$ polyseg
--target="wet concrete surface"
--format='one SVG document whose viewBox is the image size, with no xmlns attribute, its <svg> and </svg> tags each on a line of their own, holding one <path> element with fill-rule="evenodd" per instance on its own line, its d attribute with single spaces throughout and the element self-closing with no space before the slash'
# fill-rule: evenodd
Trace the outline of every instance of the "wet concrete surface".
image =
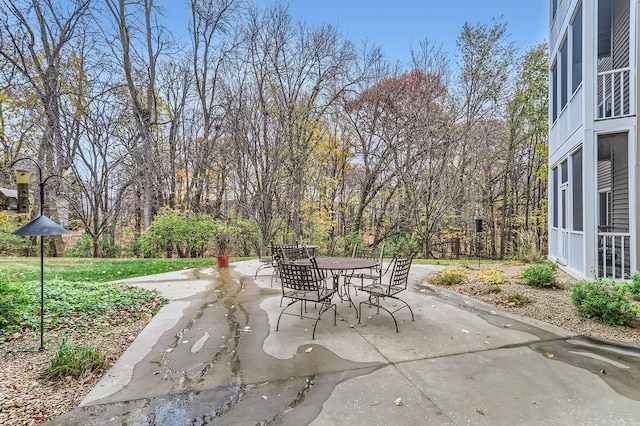
<svg viewBox="0 0 640 426">
<path fill-rule="evenodd" d="M 406 309 L 398 313 L 400 333 L 396 333 L 390 316 L 365 307 L 360 325 L 350 305 L 336 300 L 340 319 L 335 327 L 329 314 L 319 322 L 315 340 L 311 340 L 313 321 L 284 316 L 277 333 L 274 328 L 280 309 L 280 290 L 270 287 L 270 270 L 253 281 L 257 261 L 246 261 L 227 269 L 203 269 L 136 279 L 127 282 L 161 291 L 173 300 L 164 307 L 112 369 L 77 408 L 49 423 L 55 425 L 115 424 L 120 425 L 301 424 L 597 424 L 609 422 L 635 424 L 640 417 L 640 347 L 588 339 L 544 323 L 510 314 L 478 301 L 424 284 L 424 277 L 434 270 L 420 265 L 412 266 L 411 289 L 401 296 L 412 306 L 416 319 L 413 323 Z"/>
</svg>

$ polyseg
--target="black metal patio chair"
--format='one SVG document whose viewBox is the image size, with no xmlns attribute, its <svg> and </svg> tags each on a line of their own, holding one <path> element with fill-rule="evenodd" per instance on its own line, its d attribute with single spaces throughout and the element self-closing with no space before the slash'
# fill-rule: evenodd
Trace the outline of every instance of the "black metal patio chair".
<svg viewBox="0 0 640 426">
<path fill-rule="evenodd" d="M 359 317 L 358 322 L 360 323 L 362 316 L 362 304 L 377 308 L 377 314 L 381 308 L 388 312 L 391 316 L 395 324 L 396 332 L 399 332 L 397 321 L 394 314 L 398 311 L 404 308 L 408 308 L 411 314 L 412 321 L 416 321 L 412 310 L 408 303 L 396 296 L 407 288 L 409 271 L 412 262 L 413 256 L 407 257 L 395 257 L 392 261 L 393 269 L 390 277 L 387 282 L 382 281 L 375 281 L 371 284 L 364 286 L 360 289 L 368 294 L 368 299 L 359 303 Z M 402 306 L 394 310 L 391 310 L 381 304 L 387 298 L 392 299 L 402 303 Z"/>
<path fill-rule="evenodd" d="M 282 260 L 286 260 L 285 252 L 292 250 L 295 252 L 298 252 L 298 244 L 276 244 L 278 245 L 271 244 L 271 255 L 272 259 L 273 271 L 271 278 L 270 286 L 273 287 L 273 282 L 278 280 L 279 276 L 279 264 Z"/>
<path fill-rule="evenodd" d="M 292 300 L 283 309 L 279 315 L 276 327 L 276 331 L 278 331 L 281 318 L 283 314 L 309 319 L 315 319 L 312 336 L 312 340 L 315 339 L 315 333 L 317 324 L 325 312 L 332 309 L 334 310 L 334 327 L 337 323 L 337 310 L 336 306 L 332 301 L 333 296 L 337 290 L 332 286 L 327 286 L 327 278 L 323 271 L 319 270 L 316 263 L 315 258 L 311 258 L 309 263 L 297 263 L 293 261 L 284 260 L 280 262 L 279 267 L 280 276 L 283 294 L 282 299 L 287 298 Z M 312 302 L 319 304 L 317 317 L 306 316 L 306 302 Z M 296 303 L 300 303 L 300 313 L 286 312 L 288 308 Z"/>
<path fill-rule="evenodd" d="M 351 280 L 354 278 L 360 280 L 360 287 L 353 285 L 357 296 L 357 289 L 361 289 L 364 285 L 364 281 L 367 280 L 374 282 L 379 282 L 384 274 L 386 274 L 389 268 L 389 264 L 383 274 L 384 244 L 376 247 L 364 247 L 358 244 L 353 247 L 352 256 L 354 258 L 368 259 L 378 262 L 376 266 L 366 271 L 362 272 L 358 271 L 351 274 L 345 284 L 348 285 L 352 285 Z"/>
<path fill-rule="evenodd" d="M 259 271 L 270 268 L 275 268 L 274 260 L 272 252 L 273 252 L 273 246 L 269 245 L 261 248 L 258 253 L 260 265 L 258 267 L 255 272 L 254 279 L 256 279 Z"/>
</svg>

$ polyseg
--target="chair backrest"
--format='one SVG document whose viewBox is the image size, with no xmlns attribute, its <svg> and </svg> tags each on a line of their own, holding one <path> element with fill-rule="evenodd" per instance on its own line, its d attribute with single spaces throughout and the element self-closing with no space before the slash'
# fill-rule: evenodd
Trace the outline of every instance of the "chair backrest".
<svg viewBox="0 0 640 426">
<path fill-rule="evenodd" d="M 354 247 L 352 254 L 352 257 L 357 258 L 369 259 L 374 260 L 378 260 L 382 259 L 384 252 L 384 244 L 380 246 L 374 247 L 364 247 L 357 244 Z"/>
<path fill-rule="evenodd" d="M 374 260 L 378 262 L 378 267 L 375 269 L 381 270 L 383 261 L 384 251 L 384 243 L 380 246 L 374 247 L 362 247 L 356 244 L 353 250 L 352 257 L 357 258 Z"/>
<path fill-rule="evenodd" d="M 277 263 L 280 261 L 285 259 L 284 252 L 283 254 L 283 249 L 295 248 L 297 247 L 296 245 L 284 244 L 272 244 L 271 247 L 271 251 L 274 262 Z"/>
<path fill-rule="evenodd" d="M 283 260 L 280 264 L 280 273 L 283 290 L 287 289 L 301 292 L 318 291 L 322 284 L 323 276 L 320 270 L 318 270 L 316 262 L 314 258 L 311 258 L 309 263 L 297 263 L 293 261 Z"/>
<path fill-rule="evenodd" d="M 392 273 L 389 284 L 389 289 L 391 292 L 392 289 L 396 291 L 407 288 L 409 271 L 412 262 L 413 256 L 406 257 L 394 257 L 393 261 L 393 268 Z"/>
<path fill-rule="evenodd" d="M 308 253 L 305 247 L 300 247 L 280 246 L 280 250 L 282 254 L 282 259 L 292 261 L 303 259 L 307 259 L 311 257 Z"/>
</svg>

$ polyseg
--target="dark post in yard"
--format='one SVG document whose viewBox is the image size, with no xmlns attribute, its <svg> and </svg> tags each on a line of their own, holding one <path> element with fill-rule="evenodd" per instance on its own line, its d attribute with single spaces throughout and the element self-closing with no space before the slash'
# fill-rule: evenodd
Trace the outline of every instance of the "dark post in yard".
<svg viewBox="0 0 640 426">
<path fill-rule="evenodd" d="M 478 267 L 480 270 L 480 258 L 481 246 L 480 235 L 483 231 L 483 223 L 484 217 L 477 214 L 474 218 L 475 223 L 476 239 L 476 252 L 478 259 Z"/>
<path fill-rule="evenodd" d="M 53 177 L 58 177 L 58 175 L 51 175 L 43 180 L 41 166 L 36 160 L 27 157 L 18 159 L 11 163 L 10 167 L 23 160 L 30 160 L 37 166 L 38 170 L 40 197 L 40 215 L 24 226 L 13 232 L 13 234 L 21 236 L 40 236 L 40 344 L 39 351 L 44 351 L 44 236 L 60 235 L 68 232 L 59 225 L 44 215 L 44 188 L 47 181 Z M 18 172 L 23 172 L 21 177 L 23 186 L 26 174 L 26 183 L 28 189 L 28 174 L 22 170 Z M 18 189 L 18 195 L 20 198 L 20 186 Z M 19 204 L 19 211 L 22 206 Z M 27 212 L 28 210 L 28 201 L 27 202 Z M 28 200 L 28 194 L 26 194 L 27 200 Z"/>
</svg>

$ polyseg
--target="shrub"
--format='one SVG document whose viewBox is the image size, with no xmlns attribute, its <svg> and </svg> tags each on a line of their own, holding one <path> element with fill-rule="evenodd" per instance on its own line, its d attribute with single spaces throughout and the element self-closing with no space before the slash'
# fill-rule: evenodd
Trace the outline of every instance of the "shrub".
<svg viewBox="0 0 640 426">
<path fill-rule="evenodd" d="M 59 380 L 70 376 L 76 378 L 81 378 L 86 377 L 95 371 L 107 367 L 107 354 L 98 348 L 86 345 L 76 345 L 72 346 L 63 341 L 57 352 L 40 376 L 41 380 Z"/>
<path fill-rule="evenodd" d="M 627 285 L 627 289 L 629 292 L 632 298 L 636 300 L 640 300 L 640 272 L 636 272 L 631 278 L 631 283 L 630 281 Z"/>
<path fill-rule="evenodd" d="M 25 292 L 23 286 L 16 285 L 11 283 L 6 280 L 0 280 L 0 335 L 4 333 L 10 333 L 19 329 L 23 317 L 27 314 L 31 298 Z"/>
<path fill-rule="evenodd" d="M 520 294 L 521 293 L 514 293 L 506 296 L 505 298 L 508 302 L 513 303 L 516 305 L 522 305 L 530 302 L 530 300 L 528 296 Z"/>
<path fill-rule="evenodd" d="M 557 283 L 555 276 L 555 272 L 559 266 L 555 263 L 545 263 L 543 264 L 534 264 L 527 267 L 522 271 L 521 276 L 524 284 L 536 287 L 555 287 Z"/>
<path fill-rule="evenodd" d="M 626 298 L 626 287 L 615 283 L 599 280 L 594 282 L 581 282 L 575 285 L 571 291 L 571 300 L 575 307 L 578 315 L 589 318 L 596 318 L 609 325 L 624 325 L 634 320 L 639 310 L 635 305 Z"/>
<path fill-rule="evenodd" d="M 27 223 L 29 219 L 29 215 L 25 214 L 8 215 L 6 211 L 0 211 L 0 255 L 31 255 L 34 247 L 30 239 L 20 236 L 14 235 L 11 233 Z"/>
<path fill-rule="evenodd" d="M 151 225 L 143 234 L 139 240 L 140 246 L 146 256 L 154 257 L 163 254 L 169 258 L 176 254 L 181 258 L 188 257 L 203 257 L 212 247 L 212 239 L 215 230 L 216 224 L 211 217 L 205 214 L 191 214 L 183 213 L 177 210 L 164 209 L 155 216 Z"/>
<path fill-rule="evenodd" d="M 468 278 L 468 272 L 464 268 L 458 267 L 451 267 L 445 269 L 432 277 L 431 276 L 430 282 L 435 285 L 450 285 L 459 284 Z"/>
<path fill-rule="evenodd" d="M 66 254 L 70 257 L 93 257 L 93 244 L 91 235 L 85 233 L 71 246 Z M 99 254 L 101 258 L 115 258 L 120 256 L 121 249 L 110 236 L 104 236 L 99 242 Z"/>
<path fill-rule="evenodd" d="M 477 276 L 477 280 L 484 284 L 491 285 L 496 285 L 505 284 L 507 280 L 506 274 L 502 271 L 496 268 L 484 268 L 479 272 Z"/>
<path fill-rule="evenodd" d="M 481 293 L 484 294 L 492 294 L 501 292 L 501 290 L 500 286 L 496 285 L 490 285 L 482 290 Z"/>
<path fill-rule="evenodd" d="M 388 239 L 388 246 L 390 250 L 390 255 L 406 256 L 417 253 L 419 246 L 419 242 L 413 238 L 405 232 L 401 232 L 401 233 Z"/>
<path fill-rule="evenodd" d="M 533 229 L 528 229 L 526 230 L 522 229 L 517 232 L 517 259 L 527 262 L 538 262 L 539 260 L 544 258 L 544 254 L 540 249 L 540 237 L 537 230 Z"/>
</svg>

